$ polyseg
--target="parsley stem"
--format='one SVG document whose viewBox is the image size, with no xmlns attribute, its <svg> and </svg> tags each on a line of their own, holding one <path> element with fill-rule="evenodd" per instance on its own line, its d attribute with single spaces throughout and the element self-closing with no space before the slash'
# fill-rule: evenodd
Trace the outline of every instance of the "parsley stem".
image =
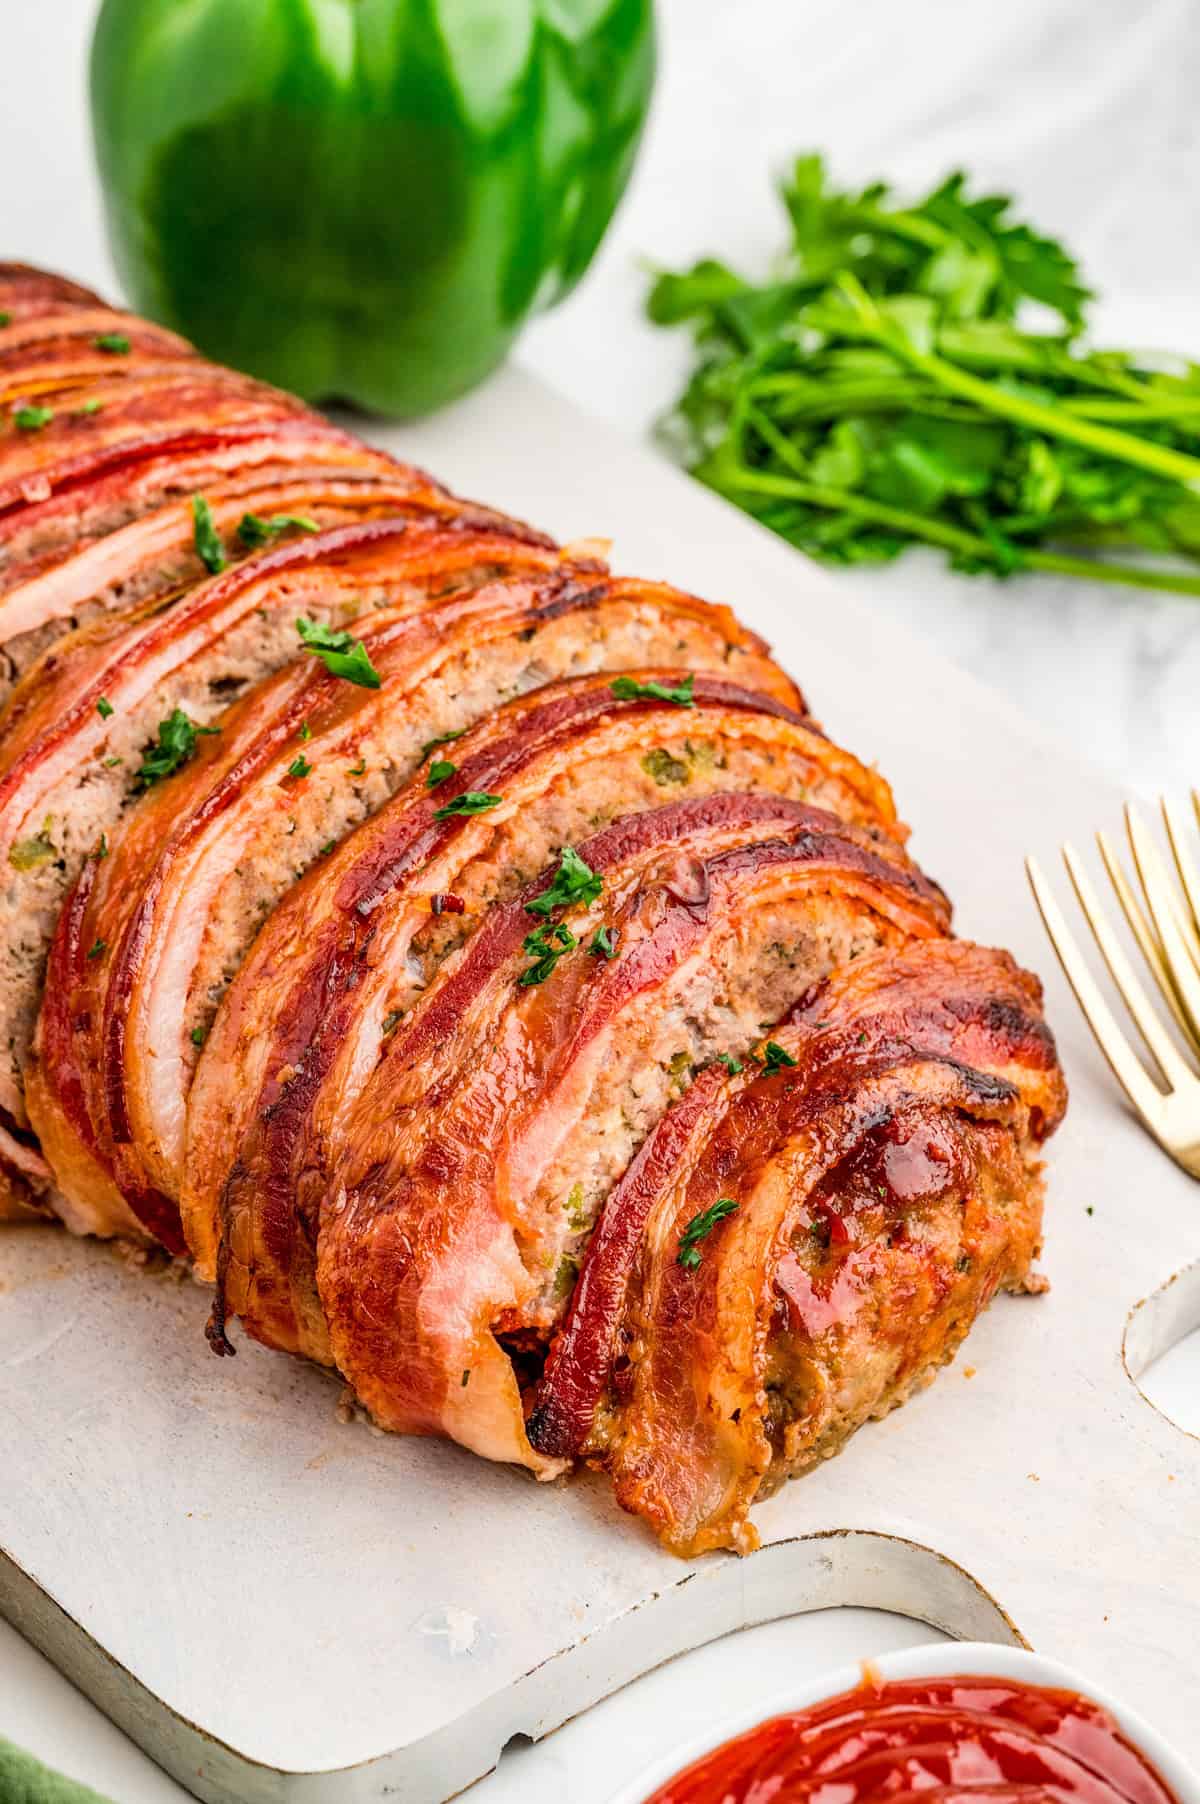
<svg viewBox="0 0 1200 1804">
<path fill-rule="evenodd" d="M 842 271 L 836 285 L 854 314 L 858 328 L 907 366 L 923 374 L 950 393 L 958 395 L 987 412 L 1054 438 L 1063 439 L 1200 491 L 1200 458 L 1051 407 L 968 373 L 935 353 L 920 350 L 905 333 L 887 321 L 855 276 Z"/>
<path fill-rule="evenodd" d="M 995 550 L 982 536 L 906 510 L 899 509 L 850 491 L 826 487 L 740 465 L 722 473 L 729 486 L 801 502 L 835 512 L 850 514 L 870 523 L 904 533 L 985 564 L 996 566 Z M 1086 579 L 1200 597 L 1200 576 L 1040 551 L 1017 544 L 1014 548 L 1021 567 Z"/>
</svg>

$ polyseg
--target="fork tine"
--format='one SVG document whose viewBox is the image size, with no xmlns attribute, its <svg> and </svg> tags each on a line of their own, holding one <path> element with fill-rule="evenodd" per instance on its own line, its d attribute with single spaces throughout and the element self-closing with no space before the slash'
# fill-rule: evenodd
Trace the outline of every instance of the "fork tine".
<svg viewBox="0 0 1200 1804">
<path fill-rule="evenodd" d="M 1178 815 L 1164 797 L 1160 804 L 1168 839 L 1188 907 L 1189 913 L 1181 922 L 1181 927 L 1194 963 L 1200 968 L 1200 936 L 1197 932 L 1197 925 L 1200 921 L 1200 876 L 1187 850 L 1182 824 Z"/>
<path fill-rule="evenodd" d="M 1163 957 L 1194 1038 L 1200 1036 L 1200 978 L 1183 938 L 1173 901 L 1170 879 L 1148 831 L 1130 804 L 1126 806 L 1126 822 L 1138 874 L 1158 937 Z"/>
<path fill-rule="evenodd" d="M 1162 1132 L 1165 1098 L 1152 1082 L 1113 1017 L 1086 964 L 1036 860 L 1031 857 L 1025 863 L 1033 893 L 1054 949 L 1094 1036 L 1135 1110 L 1156 1136 Z"/>
<path fill-rule="evenodd" d="M 1080 859 L 1070 845 L 1064 845 L 1063 858 L 1081 907 L 1118 992 L 1159 1068 L 1170 1090 L 1176 1090 L 1192 1075 L 1170 1038 L 1133 971 L 1103 912 Z"/>
<path fill-rule="evenodd" d="M 1095 837 L 1108 875 L 1135 940 L 1175 1021 L 1187 1040 L 1192 1040 L 1191 1031 L 1178 999 L 1167 967 L 1155 934 L 1126 876 L 1109 836 L 1100 830 Z"/>
</svg>

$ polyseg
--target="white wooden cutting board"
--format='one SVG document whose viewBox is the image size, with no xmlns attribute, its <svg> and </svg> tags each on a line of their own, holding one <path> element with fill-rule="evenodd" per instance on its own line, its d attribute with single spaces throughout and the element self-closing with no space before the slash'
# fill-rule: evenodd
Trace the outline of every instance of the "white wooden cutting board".
<svg viewBox="0 0 1200 1804">
<path fill-rule="evenodd" d="M 757 1512 L 763 1551 L 685 1565 L 662 1553 L 591 1477 L 546 1488 L 443 1444 L 388 1438 L 336 1419 L 337 1386 L 328 1376 L 241 1342 L 237 1361 L 213 1361 L 201 1335 L 208 1299 L 196 1285 L 140 1275 L 110 1253 L 43 1229 L 0 1238 L 0 1608 L 152 1755 L 203 1800 L 440 1803 L 487 1770 L 512 1734 L 542 1735 L 636 1673 L 708 1637 L 789 1612 L 842 1603 L 871 1604 L 922 1618 L 956 1635 L 1028 1643 L 1088 1672 L 1200 1759 L 1200 1445 L 1145 1402 L 1122 1358 L 1129 1311 L 1200 1257 L 1200 1192 L 1145 1141 L 1126 1113 L 1053 965 L 1024 882 L 1022 855 L 1118 822 L 1120 796 L 991 695 L 856 600 L 853 579 L 826 575 L 646 452 L 598 427 L 518 371 L 429 425 L 379 436 L 465 492 L 521 513 L 562 536 L 612 535 L 615 565 L 727 600 L 773 643 L 834 735 L 883 766 L 915 831 L 915 853 L 955 896 L 960 932 L 1008 947 L 1042 973 L 1074 1096 L 1067 1124 L 1052 1148 L 1044 1299 L 1000 1299 L 935 1386 Z M 1200 1321 L 1200 1266 L 1138 1317 L 1126 1351 L 1133 1371 Z"/>
</svg>

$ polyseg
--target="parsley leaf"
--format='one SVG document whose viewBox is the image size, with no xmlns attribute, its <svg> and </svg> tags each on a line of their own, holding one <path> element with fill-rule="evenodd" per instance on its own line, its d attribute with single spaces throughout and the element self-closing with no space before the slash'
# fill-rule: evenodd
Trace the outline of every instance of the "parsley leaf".
<svg viewBox="0 0 1200 1804">
<path fill-rule="evenodd" d="M 320 530 L 318 522 L 306 516 L 281 514 L 266 518 L 247 512 L 242 517 L 237 528 L 237 535 L 248 548 L 256 549 L 291 529 L 306 533 L 314 533 Z"/>
<path fill-rule="evenodd" d="M 41 430 L 52 422 L 55 416 L 52 407 L 28 404 L 16 409 L 13 415 L 14 423 L 19 431 L 30 432 Z"/>
<path fill-rule="evenodd" d="M 301 754 L 296 756 L 286 772 L 289 777 L 301 779 L 307 777 L 311 772 L 314 766 Z"/>
<path fill-rule="evenodd" d="M 129 353 L 131 349 L 131 341 L 126 335 L 119 333 L 107 333 L 97 336 L 93 341 L 95 348 L 103 352 L 119 355 L 124 355 Z"/>
<path fill-rule="evenodd" d="M 335 630 L 325 623 L 298 617 L 296 627 L 303 646 L 320 659 L 330 674 L 363 687 L 378 689 L 382 681 L 371 662 L 367 648 L 346 630 Z"/>
<path fill-rule="evenodd" d="M 603 926 L 597 930 L 588 947 L 589 954 L 611 961 L 616 955 L 619 933 L 611 927 Z"/>
<path fill-rule="evenodd" d="M 522 987 L 530 987 L 541 983 L 549 977 L 564 953 L 575 949 L 579 943 L 578 939 L 564 923 L 544 924 L 526 936 L 523 942 L 523 951 L 536 961 L 521 974 L 519 982 Z"/>
<path fill-rule="evenodd" d="M 681 683 L 673 687 L 654 680 L 643 683 L 627 676 L 619 676 L 610 683 L 610 690 L 620 700 L 653 699 L 674 703 L 688 709 L 694 706 L 694 673 L 689 673 Z"/>
<path fill-rule="evenodd" d="M 96 708 L 97 712 L 102 719 L 107 719 L 111 717 L 115 711 L 112 705 L 104 695 L 97 699 Z"/>
<path fill-rule="evenodd" d="M 191 1030 L 190 1038 L 193 1045 L 198 1048 L 203 1046 L 207 1037 L 206 1029 L 203 1026 L 199 1025 Z"/>
<path fill-rule="evenodd" d="M 575 903 L 587 906 L 599 897 L 603 888 L 603 878 L 593 871 L 571 846 L 565 845 L 561 851 L 559 868 L 550 886 L 525 906 L 526 912 L 538 916 L 548 916 L 554 909 Z"/>
<path fill-rule="evenodd" d="M 421 748 L 419 756 L 422 760 L 433 750 L 443 745 L 451 743 L 464 736 L 468 729 L 464 728 L 446 732 L 425 742 Z"/>
<path fill-rule="evenodd" d="M 135 780 L 142 788 L 147 788 L 173 774 L 195 754 L 197 740 L 200 735 L 215 735 L 220 729 L 197 726 L 181 708 L 176 707 L 170 715 L 159 723 L 157 741 L 146 753 L 141 766 L 135 774 Z"/>
<path fill-rule="evenodd" d="M 435 811 L 434 818 L 439 820 L 454 816 L 465 816 L 483 813 L 501 804 L 504 797 L 483 792 L 465 792 Z"/>
<path fill-rule="evenodd" d="M 11 324 L 12 316 L 10 312 L 6 311 L 0 311 L 0 328 L 6 327 Z"/>
<path fill-rule="evenodd" d="M 743 1063 L 730 1054 L 718 1054 L 715 1062 L 721 1063 L 729 1074 L 734 1075 L 739 1074 L 743 1069 Z"/>
<path fill-rule="evenodd" d="M 102 938 L 97 938 L 93 943 L 86 955 L 88 961 L 93 961 L 102 957 L 107 950 L 107 942 Z"/>
<path fill-rule="evenodd" d="M 225 570 L 227 562 L 221 540 L 214 523 L 211 507 L 204 496 L 197 494 L 192 498 L 193 539 L 196 552 L 211 575 L 217 575 Z"/>
<path fill-rule="evenodd" d="M 774 1041 L 769 1041 L 765 1044 L 763 1063 L 764 1073 L 769 1074 L 787 1067 L 793 1068 L 797 1066 L 797 1060 L 787 1053 L 784 1048 Z"/>
<path fill-rule="evenodd" d="M 722 1197 L 692 1218 L 680 1234 L 677 1262 L 686 1269 L 693 1270 L 699 1267 L 703 1260 L 698 1244 L 708 1237 L 717 1224 L 734 1213 L 740 1207 L 737 1201 L 728 1197 Z"/>
<path fill-rule="evenodd" d="M 425 787 L 434 788 L 456 774 L 458 767 L 450 761 L 443 759 L 437 759 L 431 765 L 425 778 Z"/>
</svg>

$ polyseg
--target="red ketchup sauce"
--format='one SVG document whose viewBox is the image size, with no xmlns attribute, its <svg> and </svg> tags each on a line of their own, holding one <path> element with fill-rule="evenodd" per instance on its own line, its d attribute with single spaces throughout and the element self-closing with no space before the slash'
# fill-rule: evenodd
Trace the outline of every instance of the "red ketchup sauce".
<svg viewBox="0 0 1200 1804">
<path fill-rule="evenodd" d="M 1078 1801 L 1082 1804 L 1178 1804 L 1175 1794 L 1101 1706 L 1075 1693 L 982 1676 L 946 1676 L 914 1681 L 871 1682 L 806 1709 L 773 1718 L 711 1752 L 655 1792 L 646 1804 L 866 1804 L 877 1799 L 892 1804 L 950 1804 L 959 1799 Z"/>
</svg>

